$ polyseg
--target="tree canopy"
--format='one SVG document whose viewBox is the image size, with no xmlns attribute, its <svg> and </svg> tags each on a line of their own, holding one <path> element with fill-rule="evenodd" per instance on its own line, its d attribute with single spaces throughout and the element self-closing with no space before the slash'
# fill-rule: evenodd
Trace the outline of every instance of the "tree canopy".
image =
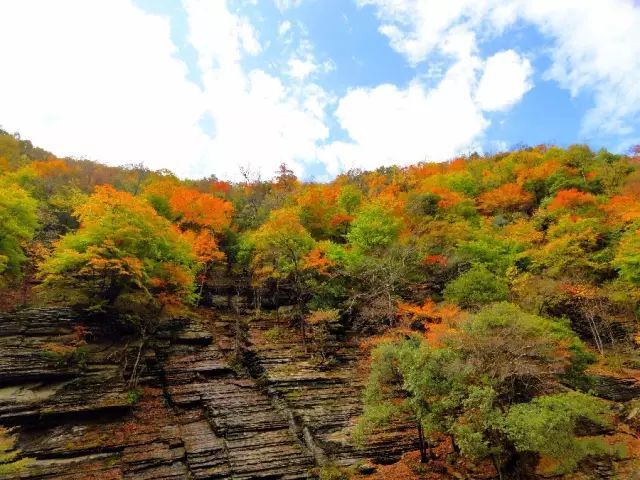
<svg viewBox="0 0 640 480">
<path fill-rule="evenodd" d="M 66 235 L 56 242 L 52 255 L 41 265 L 42 289 L 51 295 L 82 305 L 98 308 L 116 307 L 122 310 L 150 308 L 156 310 L 190 301 L 193 295 L 194 257 L 191 246 L 168 221 L 156 213 L 150 204 L 125 192 L 118 191 L 110 186 L 97 187 L 85 204 L 74 210 L 80 224 L 77 231 Z"/>
<path fill-rule="evenodd" d="M 37 202 L 21 186 L 5 181 L 0 181 L 0 278 L 9 275 L 19 275 L 21 264 L 25 261 L 24 244 L 32 238 L 38 225 L 37 212 Z"/>
<path fill-rule="evenodd" d="M 446 162 L 384 167 L 373 171 L 349 170 L 326 182 L 301 181 L 285 163 L 267 179 L 246 168 L 239 183 L 216 178 L 180 179 L 168 171 L 153 171 L 140 164 L 112 167 L 85 160 L 59 158 L 18 138 L 0 131 L 0 274 L 3 309 L 16 307 L 15 292 L 34 304 L 52 301 L 130 318 L 174 316 L 188 308 L 220 308 L 222 291 L 237 318 L 268 319 L 281 327 L 300 329 L 286 340 L 309 361 L 310 368 L 329 369 L 346 358 L 341 347 L 361 341 L 362 371 L 369 374 L 363 398 L 364 411 L 355 433 L 362 440 L 390 421 L 410 421 L 415 428 L 423 460 L 429 461 L 431 447 L 444 438 L 463 461 L 493 463 L 497 473 L 515 474 L 518 469 L 549 467 L 546 473 L 572 471 L 593 455 L 615 460 L 624 453 L 605 433 L 625 423 L 613 404 L 595 397 L 598 376 L 637 373 L 640 326 L 640 161 L 637 148 L 627 155 L 593 150 L 584 145 L 525 147 L 489 155 L 467 155 Z M 249 343 L 248 320 L 235 322 L 236 345 Z"/>
</svg>

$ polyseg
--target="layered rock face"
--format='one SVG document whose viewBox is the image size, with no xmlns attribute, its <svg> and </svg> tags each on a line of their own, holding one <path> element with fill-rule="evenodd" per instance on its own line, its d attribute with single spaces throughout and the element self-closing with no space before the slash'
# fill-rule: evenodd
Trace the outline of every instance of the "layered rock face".
<svg viewBox="0 0 640 480">
<path fill-rule="evenodd" d="M 403 453 L 417 448 L 417 436 L 414 425 L 399 424 L 370 438 L 366 445 L 356 448 L 350 437 L 350 432 L 362 410 L 361 398 L 365 377 L 359 369 L 359 360 L 363 355 L 358 346 L 359 338 L 348 331 L 335 343 L 334 366 L 328 367 L 310 354 L 312 347 L 305 349 L 297 331 L 286 327 L 287 321 L 276 321 L 272 316 L 256 317 L 249 324 L 250 349 L 258 372 L 269 393 L 290 415 L 299 437 L 303 438 L 319 464 L 328 461 L 344 466 L 353 465 L 368 457 L 380 463 L 389 463 L 397 461 Z M 216 323 L 224 326 L 224 317 Z M 226 320 L 233 323 L 233 317 Z"/>
<path fill-rule="evenodd" d="M 291 429 L 285 414 L 277 409 L 266 394 L 262 392 L 252 378 L 243 378 L 232 370 L 215 344 L 200 345 L 209 334 L 199 325 L 191 324 L 186 332 L 179 334 L 162 361 L 166 394 L 169 402 L 179 414 L 186 454 L 186 461 L 193 478 L 203 479 L 218 478 L 248 479 L 253 478 L 277 478 L 288 479 L 307 478 L 307 473 L 314 465 L 312 458 Z"/>
<path fill-rule="evenodd" d="M 52 344 L 62 344 L 81 320 L 67 310 L 33 310 L 0 318 L 3 326 L 0 342 L 0 425 L 14 426 L 21 455 L 35 459 L 18 478 L 103 479 L 232 479 L 269 478 L 293 479 L 306 478 L 308 470 L 314 466 L 312 457 L 291 430 L 286 415 L 279 411 L 250 378 L 240 378 L 229 366 L 203 326 L 193 324 L 157 343 L 143 358 L 144 366 L 140 392 L 129 389 L 121 375 L 123 342 L 110 340 L 96 331 L 86 347 L 84 366 L 64 365 L 46 353 Z"/>
<path fill-rule="evenodd" d="M 348 342 L 341 354 L 345 363 L 326 372 L 310 363 L 306 356 L 284 342 L 275 347 L 267 342 L 252 353 L 263 374 L 257 379 L 227 361 L 229 338 L 224 336 L 225 320 L 219 320 L 217 330 L 208 322 L 186 321 L 161 332 L 139 358 L 142 374 L 137 388 L 128 385 L 130 367 L 136 359 L 136 340 L 112 334 L 104 325 L 89 322 L 67 309 L 34 309 L 0 317 L 0 425 L 9 428 L 21 457 L 32 459 L 24 470 L 0 478 L 91 480 L 96 479 L 308 479 L 312 468 L 329 460 L 348 465 L 369 456 L 391 461 L 411 446 L 405 430 L 391 431 L 377 439 L 364 451 L 355 450 L 348 441 L 348 428 L 359 412 L 360 383 L 356 379 L 353 352 Z M 267 324 L 255 324 L 251 332 L 257 346 Z M 74 349 L 79 324 L 87 343 Z"/>
<path fill-rule="evenodd" d="M 111 331 L 107 324 L 87 320 L 67 309 L 34 309 L 0 317 L 0 425 L 9 431 L 0 434 L 15 439 L 14 452 L 29 460 L 21 470 L 3 475 L 0 479 L 64 479 L 71 480 L 284 479 L 313 478 L 313 467 L 330 463 L 353 465 L 369 457 L 382 464 L 396 461 L 403 453 L 416 448 L 414 425 L 397 425 L 370 439 L 364 448 L 354 448 L 349 432 L 361 410 L 362 374 L 358 367 L 358 338 L 347 331 L 335 346 L 336 363 L 329 367 L 306 353 L 295 330 L 269 316 L 252 318 L 248 326 L 248 349 L 243 366 L 230 362 L 235 342 L 235 327 L 244 317 L 216 313 L 208 320 L 178 320 L 160 331 L 146 349 L 139 350 L 135 338 Z M 600 396 L 620 401 L 637 397 L 640 387 L 636 380 L 601 376 L 595 388 Z M 131 365 L 138 359 L 142 374 L 136 389 L 129 384 Z M 634 471 L 634 461 L 617 466 L 620 479 Z M 630 425 L 637 425 L 637 407 L 623 413 Z M 597 478 L 613 478 L 611 466 L 607 463 Z"/>
</svg>

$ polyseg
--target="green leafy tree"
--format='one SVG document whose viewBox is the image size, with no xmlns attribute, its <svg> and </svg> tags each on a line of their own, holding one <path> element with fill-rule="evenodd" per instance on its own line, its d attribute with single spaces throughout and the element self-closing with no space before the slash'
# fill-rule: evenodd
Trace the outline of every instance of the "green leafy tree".
<svg viewBox="0 0 640 480">
<path fill-rule="evenodd" d="M 419 256 L 416 248 L 409 244 L 393 244 L 386 248 L 383 253 L 363 252 L 359 249 L 352 249 L 344 255 L 343 265 L 348 287 L 347 310 L 356 312 L 356 323 L 358 328 L 375 331 L 384 326 L 394 325 L 398 303 L 411 285 L 419 282 L 421 278 L 419 270 L 418 260 Z"/>
<path fill-rule="evenodd" d="M 146 201 L 108 186 L 99 187 L 86 203 L 76 209 L 75 213 L 81 224 L 77 231 L 63 236 L 56 244 L 53 254 L 42 263 L 39 274 L 43 281 L 41 290 L 46 296 L 95 310 L 113 310 L 132 313 L 145 314 L 162 312 L 166 307 L 178 307 L 193 300 L 193 288 L 195 259 L 191 247 L 169 221 L 158 215 Z"/>
<path fill-rule="evenodd" d="M 250 239 L 253 250 L 253 264 L 258 279 L 272 278 L 281 281 L 291 281 L 298 294 L 302 294 L 302 272 L 304 268 L 303 260 L 306 254 L 310 252 L 315 243 L 312 237 L 301 224 L 296 213 L 288 209 L 281 209 L 273 212 L 265 223 L 255 232 L 251 235 Z"/>
<path fill-rule="evenodd" d="M 613 263 L 617 268 L 622 279 L 633 283 L 640 286 L 640 230 L 633 230 L 628 232 L 623 236 L 615 256 Z"/>
<path fill-rule="evenodd" d="M 32 238 L 38 225 L 37 212 L 37 202 L 22 188 L 14 184 L 4 181 L 0 181 L 0 278 L 17 275 L 20 271 L 20 267 L 25 259 L 23 245 Z"/>
<path fill-rule="evenodd" d="M 485 267 L 481 265 L 475 265 L 469 270 L 447 284 L 443 293 L 446 300 L 466 308 L 473 308 L 486 304 L 507 299 L 509 292 L 507 283 L 502 279 L 491 272 Z"/>
<path fill-rule="evenodd" d="M 360 204 L 362 200 L 362 193 L 360 189 L 353 185 L 347 185 L 343 186 L 338 197 L 338 204 L 346 213 L 350 215 L 354 213 Z"/>
<path fill-rule="evenodd" d="M 460 447 L 462 454 L 477 459 L 490 457 L 499 473 L 517 468 L 519 451 L 510 430 L 506 429 L 506 413 L 515 405 L 526 404 L 531 398 L 544 398 L 541 392 L 554 391 L 563 382 L 574 380 L 583 375 L 585 368 L 596 359 L 573 332 L 566 322 L 528 314 L 515 305 L 504 302 L 487 306 L 461 323 L 459 334 L 454 336 L 451 347 L 462 357 L 469 373 L 466 381 L 467 390 L 460 410 L 450 429 Z M 554 435 L 573 435 L 573 425 L 566 424 L 564 430 L 549 433 L 550 442 Z"/>
<path fill-rule="evenodd" d="M 484 237 L 478 239 L 461 243 L 456 250 L 455 255 L 460 262 L 483 266 L 490 271 L 498 275 L 504 275 L 509 267 L 515 263 L 517 257 L 517 253 L 521 250 L 520 246 L 515 242 L 491 237 Z"/>
<path fill-rule="evenodd" d="M 302 225 L 296 212 L 291 209 L 280 209 L 272 212 L 266 222 L 245 241 L 244 256 L 250 256 L 254 279 L 260 285 L 264 285 L 269 281 L 275 282 L 276 298 L 280 289 L 288 289 L 293 298 L 295 308 L 294 317 L 300 326 L 304 341 L 306 342 L 304 316 L 304 307 L 308 293 L 307 288 L 307 266 L 305 262 L 305 256 L 313 249 L 315 242 L 309 233 Z"/>
<path fill-rule="evenodd" d="M 401 222 L 380 205 L 370 205 L 363 208 L 352 222 L 351 229 L 347 235 L 348 243 L 361 250 L 367 252 L 381 248 L 387 247 L 397 239 L 401 228 Z"/>
<path fill-rule="evenodd" d="M 587 421 L 602 428 L 610 428 L 611 410 L 607 403 L 592 396 L 577 392 L 565 393 L 538 397 L 527 403 L 523 403 L 512 406 L 505 417 L 504 428 L 509 438 L 514 444 L 518 452 L 533 452 L 554 460 L 556 464 L 553 469 L 553 473 L 567 473 L 575 470 L 579 461 L 589 455 L 621 456 L 625 454 L 619 446 L 611 445 L 598 438 L 589 437 L 581 438 L 575 435 L 580 422 Z"/>
<path fill-rule="evenodd" d="M 399 342 L 383 342 L 372 351 L 369 379 L 363 396 L 364 410 L 354 432 L 356 440 L 362 443 L 374 430 L 397 420 L 413 422 L 416 426 L 422 462 L 426 462 L 430 457 L 429 439 L 430 435 L 445 428 L 447 416 L 457 403 L 456 396 L 462 389 L 463 370 L 456 353 L 449 349 L 432 349 L 416 336 Z"/>
<path fill-rule="evenodd" d="M 556 384 L 559 378 L 570 376 L 575 379 L 582 375 L 587 366 L 595 361 L 595 357 L 571 329 L 566 321 L 547 318 L 525 312 L 519 306 L 505 302 L 500 302 L 485 307 L 461 323 L 460 327 L 461 333 L 456 342 L 456 348 L 463 352 L 467 362 L 471 364 L 477 374 L 482 375 L 499 394 L 506 400 L 529 397 L 541 389 Z"/>
<path fill-rule="evenodd" d="M 564 395 L 547 395 L 543 393 L 560 388 L 560 383 L 568 376 L 581 373 L 593 358 L 566 323 L 529 314 L 508 303 L 500 303 L 489 306 L 461 321 L 456 329 L 434 346 L 416 334 L 409 338 L 383 342 L 372 351 L 370 376 L 364 394 L 364 410 L 356 429 L 356 438 L 365 438 L 376 429 L 396 419 L 416 421 L 423 461 L 428 458 L 427 446 L 430 433 L 441 432 L 451 435 L 455 448 L 464 456 L 475 460 L 491 458 L 499 474 L 511 474 L 517 470 L 522 454 L 530 452 L 546 455 L 551 445 L 570 445 L 574 459 L 603 452 L 593 441 L 576 437 L 577 422 L 585 419 L 605 426 L 607 409 L 595 400 L 588 406 L 589 395 L 570 392 Z M 563 405 L 567 410 L 567 418 L 552 420 L 554 415 L 559 416 Z M 543 432 L 546 419 L 553 422 L 549 429 Z M 566 469 L 575 468 L 575 462 L 568 461 Z M 538 412 L 540 419 L 525 418 Z"/>
</svg>

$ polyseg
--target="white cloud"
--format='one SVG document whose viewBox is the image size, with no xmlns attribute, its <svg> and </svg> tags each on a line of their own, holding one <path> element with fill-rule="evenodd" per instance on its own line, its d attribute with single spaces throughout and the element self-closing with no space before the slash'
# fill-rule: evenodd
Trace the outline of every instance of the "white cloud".
<svg viewBox="0 0 640 480">
<path fill-rule="evenodd" d="M 302 0 L 274 0 L 274 2 L 277 8 L 281 11 L 285 11 L 285 10 L 297 7 L 302 3 Z"/>
<path fill-rule="evenodd" d="M 547 74 L 548 78 L 556 81 L 575 95 L 585 92 L 593 92 L 595 104 L 585 118 L 584 127 L 585 133 L 593 133 L 600 129 L 607 133 L 620 134 L 630 133 L 631 125 L 637 124 L 640 114 L 640 5 L 632 0 L 566 0 L 559 2 L 541 1 L 525 3 L 523 7 L 523 16 L 538 25 L 543 33 L 555 38 L 555 47 L 551 53 L 553 62 Z"/>
<path fill-rule="evenodd" d="M 476 100 L 483 111 L 494 111 L 505 110 L 518 102 L 527 91 L 531 89 L 532 85 L 530 78 L 532 73 L 532 68 L 529 60 L 520 56 L 514 50 L 506 50 L 495 54 L 487 59 L 481 79 L 475 95 Z"/>
<path fill-rule="evenodd" d="M 391 45 L 406 55 L 409 61 L 417 64 L 418 74 L 407 88 L 387 84 L 372 88 L 359 88 L 352 90 L 340 100 L 335 114 L 339 123 L 350 139 L 328 145 L 319 155 L 334 174 L 341 169 L 357 167 L 369 169 L 384 165 L 398 164 L 404 165 L 424 160 L 443 161 L 462 153 L 480 151 L 484 133 L 490 123 L 484 113 L 492 111 L 503 111 L 516 104 L 531 87 L 532 68 L 530 62 L 512 50 L 501 51 L 484 61 L 479 55 L 476 30 L 464 22 L 452 23 L 457 11 L 445 2 L 416 2 L 411 10 L 407 2 L 391 1 L 381 3 L 381 16 L 390 14 L 399 20 L 394 24 L 383 21 L 381 31 L 390 37 Z M 429 52 L 436 50 L 454 62 L 446 69 L 439 65 L 424 65 L 419 63 Z M 401 29 L 417 18 L 423 18 L 429 27 L 414 33 Z M 430 15 L 426 7 L 432 7 L 440 15 Z M 435 77 L 441 79 L 432 87 L 428 86 Z"/>
<path fill-rule="evenodd" d="M 286 20 L 282 22 L 281 22 L 278 28 L 278 33 L 281 37 L 285 35 L 290 31 L 292 26 L 290 21 Z"/>
<path fill-rule="evenodd" d="M 83 156 L 113 164 L 143 161 L 154 168 L 170 168 L 182 175 L 194 174 L 185 158 L 199 159 L 206 139 L 197 125 L 201 115 L 202 94 L 197 87 L 186 80 L 186 66 L 175 58 L 176 49 L 170 39 L 170 27 L 167 19 L 146 14 L 127 1 L 89 2 L 82 0 L 21 0 L 14 2 L 3 2 L 0 20 L 0 44 L 12 47 L 3 49 L 3 73 L 0 77 L 1 122 L 8 131 L 19 131 L 23 137 L 60 155 Z"/>
<path fill-rule="evenodd" d="M 60 155 L 82 156 L 111 164 L 120 164 L 141 161 L 153 168 L 168 168 L 182 176 L 200 176 L 214 173 L 225 178 L 238 178 L 240 166 L 250 165 L 270 177 L 280 162 L 289 162 L 300 175 L 303 160 L 314 159 L 317 145 L 329 135 L 324 122 L 325 108 L 331 98 L 317 85 L 301 81 L 292 86 L 261 70 L 245 71 L 240 63 L 246 56 L 259 54 L 262 49 L 258 34 L 247 19 L 230 11 L 224 1 L 184 0 L 188 21 L 188 39 L 198 53 L 197 66 L 201 75 L 202 89 L 187 79 L 187 66 L 178 59 L 167 18 L 146 13 L 134 6 L 131 0 L 113 0 L 108 2 L 21 0 L 5 3 L 0 21 L 0 43 L 13 46 L 3 53 L 4 74 L 0 78 L 1 121 L 3 126 Z M 213 131 L 204 133 L 198 124 L 204 116 L 212 119 Z"/>
<path fill-rule="evenodd" d="M 391 46 L 414 64 L 420 63 L 435 51 L 444 52 L 451 36 L 462 29 L 475 32 L 483 38 L 499 34 L 519 20 L 533 24 L 552 41 L 551 55 L 552 65 L 546 73 L 547 78 L 556 81 L 574 95 L 584 92 L 593 93 L 594 105 L 584 120 L 584 131 L 593 133 L 599 129 L 607 133 L 627 134 L 640 112 L 640 9 L 634 0 L 464 0 L 445 2 L 438 0 L 357 0 L 360 5 L 373 5 L 381 22 L 380 31 L 389 38 Z"/>
<path fill-rule="evenodd" d="M 415 81 L 404 90 L 388 83 L 371 89 L 359 88 L 351 91 L 340 100 L 336 113 L 341 126 L 350 136 L 351 142 L 336 142 L 330 145 L 321 153 L 321 157 L 333 174 L 341 169 L 357 167 L 370 169 L 383 165 L 399 164 L 404 165 L 425 160 L 443 161 L 461 152 L 477 149 L 477 141 L 488 124 L 472 97 L 478 65 L 461 61 L 452 66 L 434 89 L 428 89 Z"/>
<path fill-rule="evenodd" d="M 315 73 L 327 73 L 335 68 L 334 64 L 328 60 L 321 63 L 317 61 L 313 52 L 313 47 L 306 37 L 299 41 L 296 49 L 288 61 L 288 74 L 298 81 L 303 81 Z"/>
<path fill-rule="evenodd" d="M 318 67 L 311 57 L 307 57 L 303 59 L 295 57 L 293 57 L 288 61 L 289 71 L 290 75 L 298 80 L 303 80 L 316 71 Z"/>
<path fill-rule="evenodd" d="M 437 0 L 358 0 L 362 4 L 373 4 L 392 47 L 416 66 L 415 78 L 407 87 L 384 84 L 369 88 L 354 87 L 338 100 L 316 83 L 319 74 L 335 68 L 332 62 L 317 58 L 302 25 L 285 20 L 277 27 L 287 46 L 279 72 L 263 69 L 245 70 L 243 60 L 271 48 L 247 18 L 231 10 L 223 0 L 183 0 L 188 22 L 188 40 L 198 53 L 197 64 L 202 88 L 188 80 L 188 72 L 173 43 L 168 19 L 143 12 L 129 0 L 90 3 L 83 0 L 18 0 L 4 3 L 0 24 L 0 44 L 12 46 L 3 51 L 4 74 L 0 77 L 0 121 L 9 131 L 18 131 L 26 138 L 61 155 L 84 156 L 113 164 L 143 161 L 152 168 L 169 168 L 184 176 L 215 175 L 238 179 L 239 166 L 250 165 L 269 177 L 283 160 L 301 175 L 306 162 L 323 162 L 332 173 L 351 167 L 373 168 L 382 165 L 444 159 L 478 148 L 489 123 L 487 111 L 505 111 L 518 102 L 531 87 L 532 67 L 526 56 L 510 49 L 482 59 L 478 45 L 521 21 L 532 23 L 551 41 L 551 66 L 545 75 L 576 95 L 586 92 L 594 95 L 595 105 L 585 120 L 585 130 L 625 133 L 640 111 L 640 10 L 629 0 L 460 0 L 454 3 Z M 335 103 L 335 120 L 348 136 L 347 140 L 330 142 L 327 113 Z M 210 118 L 214 129 L 206 134 L 198 126 L 203 117 Z M 294 8 L 300 0 L 277 0 L 279 8 Z"/>
<path fill-rule="evenodd" d="M 465 0 L 453 1 L 431 0 L 356 0 L 361 5 L 374 5 L 381 21 L 380 32 L 388 37 L 393 48 L 407 57 L 412 64 L 416 64 L 423 60 L 435 49 L 441 47 L 450 40 L 450 34 L 453 27 L 461 23 L 463 16 L 473 17 L 480 4 L 486 3 L 486 0 Z"/>
<path fill-rule="evenodd" d="M 325 101 L 321 92 L 307 90 L 298 94 L 290 91 L 278 78 L 271 76 L 260 70 L 254 70 L 246 78 L 233 76 L 220 72 L 205 73 L 204 80 L 207 88 L 206 103 L 211 106 L 211 111 L 216 123 L 215 139 L 209 143 L 207 157 L 211 159 L 210 169 L 226 178 L 238 178 L 239 166 L 250 166 L 254 170 L 260 170 L 264 176 L 270 177 L 281 162 L 285 161 L 299 174 L 303 172 L 302 160 L 313 158 L 317 143 L 328 136 L 328 130 L 322 120 Z"/>
<path fill-rule="evenodd" d="M 450 2 L 433 1 L 363 0 L 360 4 L 375 3 L 381 22 L 380 31 L 389 37 L 391 45 L 417 67 L 417 75 L 408 87 L 402 88 L 388 84 L 366 89 L 362 88 L 354 89 L 340 100 L 336 113 L 339 124 L 350 139 L 328 145 L 319 155 L 333 174 L 342 169 L 357 167 L 369 169 L 384 165 L 398 164 L 404 165 L 425 160 L 444 161 L 462 153 L 480 151 L 484 133 L 490 123 L 484 112 L 507 109 L 520 100 L 531 87 L 532 68 L 529 61 L 512 50 L 500 51 L 485 61 L 479 55 L 477 36 L 484 34 L 466 21 L 458 21 L 459 9 L 463 3 L 471 16 L 478 7 L 476 1 Z M 447 69 L 439 60 L 436 64 L 422 65 L 422 61 L 435 51 L 452 62 Z M 432 87 L 427 86 L 438 78 L 438 82 Z"/>
<path fill-rule="evenodd" d="M 261 46 L 257 39 L 257 35 L 248 20 L 229 11 L 225 1 L 193 0 L 184 0 L 183 3 L 188 15 L 189 28 L 188 39 L 198 52 L 199 68 L 203 71 L 222 65 L 234 65 L 239 63 L 244 53 L 255 55 L 261 51 Z"/>
<path fill-rule="evenodd" d="M 240 61 L 246 48 L 235 25 L 249 23 L 239 16 L 230 12 L 222 2 L 211 2 L 200 0 L 185 0 L 191 42 L 198 52 L 204 89 L 204 107 L 213 119 L 216 126 L 214 138 L 206 145 L 206 162 L 200 169 L 211 171 L 226 178 L 239 178 L 239 166 L 250 166 L 254 170 L 260 170 L 264 176 L 270 177 L 282 161 L 286 162 L 299 174 L 303 174 L 303 161 L 315 158 L 317 145 L 328 137 L 329 132 L 324 122 L 325 109 L 331 98 L 317 85 L 301 82 L 309 72 L 301 76 L 295 85 L 287 85 L 279 78 L 259 69 L 245 72 Z M 220 35 L 210 35 L 211 25 L 216 25 Z"/>
</svg>

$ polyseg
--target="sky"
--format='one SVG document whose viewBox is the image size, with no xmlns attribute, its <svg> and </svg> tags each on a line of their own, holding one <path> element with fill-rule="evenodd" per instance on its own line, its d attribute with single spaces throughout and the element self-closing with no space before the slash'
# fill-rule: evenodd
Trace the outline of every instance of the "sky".
<svg viewBox="0 0 640 480">
<path fill-rule="evenodd" d="M 634 0 L 197 0 L 0 0 L 0 44 L 4 46 L 0 66 L 0 126 L 60 156 L 86 158 L 113 165 L 142 162 L 151 169 L 169 169 L 182 177 L 194 178 L 212 175 L 228 180 L 239 180 L 241 167 L 269 179 L 283 161 L 303 179 L 323 181 L 352 168 L 373 169 L 382 166 L 446 160 L 472 152 L 493 153 L 523 145 L 588 143 L 592 148 L 623 152 L 640 141 L 640 1 Z"/>
</svg>

